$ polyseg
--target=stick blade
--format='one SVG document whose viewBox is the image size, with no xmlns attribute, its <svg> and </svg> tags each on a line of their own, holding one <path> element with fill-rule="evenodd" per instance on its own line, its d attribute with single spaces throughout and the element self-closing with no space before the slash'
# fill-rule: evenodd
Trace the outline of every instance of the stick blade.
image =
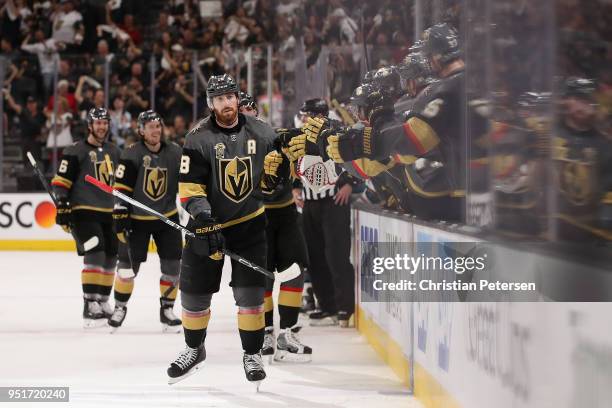
<svg viewBox="0 0 612 408">
<path fill-rule="evenodd" d="M 32 154 L 29 150 L 28 152 L 27 150 L 26 155 L 29 161 L 33 167 L 36 167 L 37 163 Z"/>
<path fill-rule="evenodd" d="M 300 268 L 298 264 L 297 263 L 293 263 L 290 267 L 285 270 L 281 272 L 275 272 L 275 279 L 280 281 L 282 284 L 282 282 L 286 282 L 292 280 L 296 278 L 302 273 Z"/>
<path fill-rule="evenodd" d="M 110 194 L 112 194 L 113 190 L 112 187 L 107 185 L 108 184 L 103 183 L 90 175 L 85 175 L 85 180 L 91 184 Z"/>
</svg>

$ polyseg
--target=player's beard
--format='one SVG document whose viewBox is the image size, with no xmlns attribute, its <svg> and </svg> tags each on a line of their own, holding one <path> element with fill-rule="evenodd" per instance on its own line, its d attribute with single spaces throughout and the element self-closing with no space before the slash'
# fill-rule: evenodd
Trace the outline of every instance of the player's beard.
<svg viewBox="0 0 612 408">
<path fill-rule="evenodd" d="M 98 143 L 102 143 L 105 141 L 108 131 L 108 130 L 99 129 L 93 130 L 92 128 L 92 134 L 94 138 Z"/>
<path fill-rule="evenodd" d="M 223 125 L 228 127 L 234 124 L 237 118 L 237 110 L 233 107 L 228 107 L 220 111 L 215 110 L 215 117 L 219 124 Z"/>
</svg>

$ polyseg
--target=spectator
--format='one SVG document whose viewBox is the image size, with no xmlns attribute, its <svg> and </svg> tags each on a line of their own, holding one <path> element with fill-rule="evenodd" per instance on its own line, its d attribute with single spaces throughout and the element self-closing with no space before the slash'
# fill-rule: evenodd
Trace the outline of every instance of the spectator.
<svg viewBox="0 0 612 408">
<path fill-rule="evenodd" d="M 53 29 L 53 38 L 57 41 L 69 44 L 80 43 L 78 34 L 82 35 L 82 32 L 79 26 L 83 19 L 81 13 L 75 10 L 74 0 L 60 0 L 59 5 L 59 9 L 52 15 Z"/>
<path fill-rule="evenodd" d="M 42 30 L 39 29 L 34 32 L 34 43 L 28 44 L 31 37 L 30 33 L 26 36 L 21 46 L 21 50 L 37 55 L 43 82 L 44 98 L 46 99 L 50 96 L 53 84 L 54 73 L 59 64 L 60 59 L 58 51 L 63 50 L 64 46 L 63 43 L 58 42 L 52 38 L 46 39 Z"/>
<path fill-rule="evenodd" d="M 125 137 L 131 126 L 131 114 L 125 110 L 125 102 L 120 95 L 116 95 L 112 101 L 112 107 L 110 111 L 111 121 L 110 128 L 112 139 L 119 147 L 123 147 L 126 143 Z"/>
<path fill-rule="evenodd" d="M 33 96 L 28 96 L 25 108 L 15 102 L 10 93 L 5 91 L 5 95 L 9 108 L 13 110 L 17 115 L 19 119 L 19 126 L 21 133 L 21 146 L 24 163 L 28 163 L 26 154 L 29 150 L 35 158 L 41 159 L 41 141 L 42 131 L 45 124 L 45 118 L 39 108 L 37 100 Z"/>
<path fill-rule="evenodd" d="M 138 46 L 142 43 L 142 37 L 140 33 L 141 29 L 134 24 L 134 16 L 130 14 L 126 14 L 123 19 L 123 24 L 119 27 L 128 34 L 135 45 Z"/>
<path fill-rule="evenodd" d="M 3 16 L 0 20 L 1 24 L 0 25 L 1 29 L 0 33 L 2 38 L 11 43 L 12 48 L 17 48 L 19 44 L 21 20 L 21 16 L 14 0 L 7 0 L 4 5 L 0 9 L 0 14 Z"/>
<path fill-rule="evenodd" d="M 174 117 L 172 133 L 170 137 L 170 140 L 175 142 L 182 146 L 184 143 L 186 135 L 188 131 L 187 124 L 184 117 L 181 115 L 177 115 Z"/>
<path fill-rule="evenodd" d="M 73 113 L 77 113 L 77 104 L 76 99 L 74 94 L 69 92 L 69 84 L 67 80 L 64 79 L 59 81 L 57 85 L 58 95 L 60 99 L 65 99 L 67 106 L 67 110 Z M 53 113 L 54 109 L 55 95 L 52 95 L 49 99 L 48 103 L 45 109 L 45 114 L 49 117 Z"/>
<path fill-rule="evenodd" d="M 46 124 L 49 129 L 49 132 L 46 145 L 47 148 L 52 148 L 56 147 L 59 149 L 69 145 L 73 143 L 73 140 L 71 132 L 71 126 L 73 118 L 73 114 L 71 112 L 68 99 L 64 97 L 60 97 L 58 100 L 57 116 L 52 112 L 48 115 L 48 119 Z"/>
<path fill-rule="evenodd" d="M 139 114 L 141 112 L 148 109 L 149 104 L 145 89 L 141 82 L 133 76 L 127 85 L 126 90 L 127 98 L 125 102 L 125 106 L 126 110 L 130 113 L 133 118 L 136 118 Z"/>
<path fill-rule="evenodd" d="M 93 59 L 93 76 L 97 81 L 102 82 L 104 81 L 107 61 L 108 61 L 109 65 L 115 55 L 110 53 L 108 42 L 105 40 L 100 40 L 97 45 L 97 53 Z"/>
<path fill-rule="evenodd" d="M 189 116 L 191 113 L 194 101 L 193 97 L 188 90 L 188 83 L 184 75 L 179 75 L 175 82 L 173 92 L 170 98 L 166 102 L 164 106 L 170 117 L 173 118 L 177 115 L 185 117 Z"/>
</svg>

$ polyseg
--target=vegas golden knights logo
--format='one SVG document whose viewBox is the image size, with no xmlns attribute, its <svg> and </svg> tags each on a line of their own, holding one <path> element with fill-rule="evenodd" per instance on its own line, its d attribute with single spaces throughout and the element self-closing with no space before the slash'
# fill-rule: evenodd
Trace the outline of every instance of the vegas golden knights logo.
<svg viewBox="0 0 612 408">
<path fill-rule="evenodd" d="M 147 197 L 154 201 L 158 201 L 166 194 L 168 181 L 168 172 L 167 168 L 154 167 L 150 167 L 151 159 L 148 155 L 143 158 L 144 170 L 143 191 Z"/>
<path fill-rule="evenodd" d="M 594 169 L 594 163 L 575 160 L 568 160 L 561 166 L 560 183 L 560 189 L 568 201 L 577 206 L 582 206 L 590 203 L 596 190 L 595 186 L 597 182 Z"/>
<path fill-rule="evenodd" d="M 108 185 L 111 185 L 111 175 L 113 174 L 113 170 L 108 168 L 107 164 L 106 164 L 105 160 L 98 161 L 96 152 L 90 151 L 89 153 L 90 159 L 94 167 L 95 178 L 100 181 Z"/>
<path fill-rule="evenodd" d="M 232 159 L 221 159 L 218 161 L 219 165 L 219 182 L 221 192 L 229 199 L 237 203 L 241 201 L 249 195 L 253 189 L 252 164 L 250 157 L 235 157 Z"/>
</svg>

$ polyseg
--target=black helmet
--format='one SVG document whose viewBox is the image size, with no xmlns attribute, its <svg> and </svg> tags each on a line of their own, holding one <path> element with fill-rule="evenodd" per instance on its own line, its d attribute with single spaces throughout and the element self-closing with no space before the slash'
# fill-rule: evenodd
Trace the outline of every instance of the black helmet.
<svg viewBox="0 0 612 408">
<path fill-rule="evenodd" d="M 356 88 L 353 92 L 352 96 L 350 98 L 350 104 L 356 107 L 360 107 L 367 108 L 368 106 L 368 97 L 371 93 L 375 91 L 376 87 L 370 83 L 364 83 Z"/>
<path fill-rule="evenodd" d="M 363 84 L 371 83 L 373 81 L 374 77 L 374 74 L 378 71 L 375 69 L 367 72 L 366 72 L 362 81 Z"/>
<path fill-rule="evenodd" d="M 423 51 L 429 56 L 437 55 L 440 57 L 440 61 L 445 64 L 457 59 L 461 57 L 461 52 L 459 44 L 458 32 L 450 25 L 446 23 L 440 23 L 428 28 L 423 35 Z"/>
<path fill-rule="evenodd" d="M 100 108 L 92 108 L 88 111 L 87 116 L 87 122 L 88 126 L 91 126 L 95 120 L 106 120 L 110 122 L 110 115 L 107 109 L 102 107 L 98 107 Z"/>
<path fill-rule="evenodd" d="M 398 67 L 399 73 L 404 81 L 413 80 L 420 84 L 426 84 L 428 79 L 432 76 L 432 71 L 429 62 L 423 53 L 419 52 L 415 53 L 409 53 Z"/>
<path fill-rule="evenodd" d="M 137 119 L 138 129 L 141 133 L 143 131 L 146 124 L 147 123 L 151 121 L 159 121 L 163 128 L 164 124 L 162 117 L 156 112 L 152 110 L 148 110 L 140 113 Z"/>
<path fill-rule="evenodd" d="M 400 74 L 398 70 L 394 65 L 389 67 L 385 67 L 378 69 L 374 75 L 373 82 L 380 90 L 382 94 L 386 97 L 390 99 L 396 98 L 400 96 L 402 92 L 401 83 L 401 79 Z"/>
<path fill-rule="evenodd" d="M 233 93 L 238 94 L 239 89 L 237 84 L 235 80 L 228 74 L 224 74 L 222 75 L 212 76 L 208 81 L 206 92 L 207 92 L 207 99 L 208 105 L 212 110 L 212 98 L 216 96 L 223 95 L 229 93 Z"/>
<path fill-rule="evenodd" d="M 410 54 L 423 52 L 423 50 L 424 44 L 422 40 L 418 40 L 409 48 L 408 53 Z"/>
<path fill-rule="evenodd" d="M 252 108 L 256 111 L 258 110 L 257 107 L 255 100 L 251 95 L 245 92 L 240 91 L 239 94 L 238 98 L 239 98 L 238 106 L 241 107 L 243 106 Z"/>
<path fill-rule="evenodd" d="M 328 116 L 329 112 L 329 108 L 327 102 L 320 98 L 312 98 L 314 99 L 309 99 L 305 101 L 300 109 L 300 113 L 305 114 L 313 115 L 314 116 L 319 115 Z"/>
<path fill-rule="evenodd" d="M 575 77 L 570 77 L 565 80 L 563 92 L 563 97 L 577 97 L 587 99 L 592 99 L 593 94 L 596 89 L 596 84 L 594 80 L 585 78 Z"/>
</svg>

